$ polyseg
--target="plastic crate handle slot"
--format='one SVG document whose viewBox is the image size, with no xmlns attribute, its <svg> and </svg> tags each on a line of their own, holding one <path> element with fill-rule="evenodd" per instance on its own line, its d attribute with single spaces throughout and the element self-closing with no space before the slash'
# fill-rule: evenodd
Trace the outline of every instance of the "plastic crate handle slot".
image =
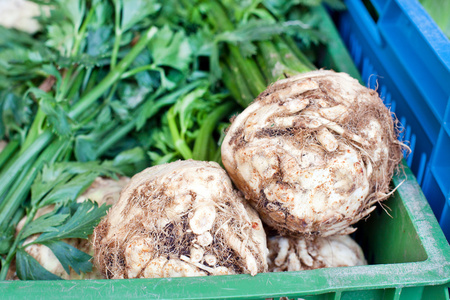
<svg viewBox="0 0 450 300">
<path fill-rule="evenodd" d="M 371 40 L 381 47 L 383 43 L 381 36 L 379 32 L 376 24 L 372 18 L 361 0 L 347 0 L 347 7 L 351 15 L 357 15 L 360 17 L 358 18 L 363 24 L 359 24 L 367 33 L 367 34 L 371 36 Z"/>
</svg>

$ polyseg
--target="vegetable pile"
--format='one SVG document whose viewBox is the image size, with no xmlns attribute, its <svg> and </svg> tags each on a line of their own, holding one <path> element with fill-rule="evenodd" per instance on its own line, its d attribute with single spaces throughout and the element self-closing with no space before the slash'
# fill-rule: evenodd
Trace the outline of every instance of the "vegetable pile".
<svg viewBox="0 0 450 300">
<path fill-rule="evenodd" d="M 0 152 L 0 247 L 1 263 L 0 280 L 5 279 L 11 265 L 15 265 L 18 278 L 24 280 L 73 278 L 92 271 L 90 249 L 70 243 L 75 239 L 87 239 L 109 209 L 108 205 L 90 201 L 76 201 L 99 177 L 117 180 L 119 176 L 135 176 L 140 182 L 129 182 L 119 201 L 97 228 L 94 240 L 98 270 L 107 278 L 174 276 L 245 273 L 254 274 L 268 270 L 266 244 L 261 220 L 242 198 L 246 197 L 267 223 L 287 234 L 291 225 L 279 226 L 264 214 L 257 199 L 233 175 L 237 171 L 229 168 L 225 155 L 224 165 L 243 195 L 233 187 L 224 170 L 213 162 L 222 163 L 222 143 L 229 118 L 247 106 L 275 81 L 323 66 L 330 31 L 323 28 L 324 20 L 332 23 L 320 0 L 183 1 L 95 0 L 37 0 L 40 9 L 34 25 L 25 32 L 0 26 L 0 144 L 3 148 Z M 384 197 L 396 156 L 387 163 L 384 158 L 392 137 L 376 136 L 369 147 L 351 137 L 360 134 L 365 138 L 375 133 L 369 130 L 363 134 L 351 130 L 365 125 L 352 122 L 338 125 L 322 124 L 308 131 L 315 145 L 311 151 L 312 162 L 331 157 L 327 152 L 350 150 L 364 169 L 357 179 L 363 182 L 366 199 L 350 210 L 359 216 L 334 220 L 326 225 L 328 234 L 337 232 L 369 212 L 369 206 Z M 155 196 L 158 190 L 146 189 L 143 185 L 153 183 L 181 186 L 167 179 L 173 163 L 183 175 L 171 174 L 184 182 L 186 206 L 179 204 L 181 194 L 167 192 L 163 199 L 155 198 L 154 208 L 136 204 L 129 207 L 136 216 L 157 218 L 144 226 L 131 214 L 129 223 L 111 224 L 111 218 L 120 219 L 124 204 L 139 200 L 129 195 L 139 190 Z M 59 271 L 51 272 L 45 262 L 29 251 L 30 247 L 49 250 L 56 256 Z M 205 168 L 212 174 L 214 183 L 209 184 L 183 171 L 183 167 L 191 170 Z M 196 212 L 214 215 L 205 232 L 195 227 Z M 337 148 L 329 149 L 316 139 L 320 134 L 324 140 L 335 134 Z M 186 198 L 189 193 L 209 195 L 219 193 L 215 199 L 204 196 L 208 205 L 197 199 Z M 178 238 L 175 249 L 166 245 L 164 239 L 171 234 Z M 112 227 L 123 235 L 115 246 L 109 232 Z M 178 214 L 156 215 L 165 208 L 181 209 Z M 326 0 L 331 8 L 341 9 L 344 5 L 338 0 Z M 138 232 L 151 228 L 156 233 L 144 239 Z M 239 116 L 228 132 L 228 137 L 239 124 Z M 321 230 L 315 224 L 309 232 L 316 234 Z M 206 231 L 210 233 L 212 241 L 204 243 Z M 315 100 L 313 106 L 320 110 L 325 107 Z M 229 205 L 223 206 L 221 197 L 229 198 Z M 378 178 L 378 166 L 387 172 Z M 381 154 L 374 150 L 377 143 L 382 146 Z M 362 146 L 369 153 L 357 154 Z M 191 167 L 175 160 L 188 160 Z M 295 220 L 291 232 L 299 228 Z M 149 253 L 139 257 L 144 248 Z M 154 266 L 144 268 L 144 261 Z"/>
</svg>

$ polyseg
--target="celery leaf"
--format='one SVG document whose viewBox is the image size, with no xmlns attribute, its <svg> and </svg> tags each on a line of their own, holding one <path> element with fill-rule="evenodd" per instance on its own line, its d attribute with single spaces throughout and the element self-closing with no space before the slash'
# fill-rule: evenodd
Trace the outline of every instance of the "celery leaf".
<svg viewBox="0 0 450 300">
<path fill-rule="evenodd" d="M 27 253 L 25 250 L 18 248 L 16 255 L 16 270 L 18 277 L 22 280 L 62 280 L 59 276 L 53 274 L 40 265 L 38 261 Z"/>
<path fill-rule="evenodd" d="M 55 228 L 55 231 L 47 232 L 40 235 L 33 243 L 41 243 L 54 240 L 69 238 L 86 238 L 92 233 L 95 226 L 99 223 L 101 218 L 106 215 L 106 213 L 110 207 L 105 204 L 99 207 L 97 203 L 89 201 L 85 201 L 77 204 L 77 208 L 75 212 L 67 222 Z"/>
<path fill-rule="evenodd" d="M 20 236 L 22 239 L 30 236 L 37 233 L 48 232 L 57 230 L 54 227 L 62 224 L 69 216 L 69 214 L 56 214 L 52 212 L 39 217 L 31 222 L 21 231 Z"/>
<path fill-rule="evenodd" d="M 43 242 L 43 245 L 49 247 L 60 262 L 67 274 L 70 274 L 70 266 L 78 275 L 81 272 L 86 273 L 92 271 L 92 264 L 89 260 L 93 257 L 92 256 L 62 241 L 52 241 Z"/>
</svg>

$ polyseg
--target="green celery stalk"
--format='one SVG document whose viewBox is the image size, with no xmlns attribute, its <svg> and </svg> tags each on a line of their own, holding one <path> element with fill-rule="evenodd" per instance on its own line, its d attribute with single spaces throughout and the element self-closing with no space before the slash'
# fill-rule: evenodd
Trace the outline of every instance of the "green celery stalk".
<svg viewBox="0 0 450 300">
<path fill-rule="evenodd" d="M 28 172 L 32 166 L 32 164 L 25 165 L 22 171 L 17 178 L 17 180 L 13 182 L 10 190 L 2 197 L 0 205 L 0 209 L 4 207 L 7 203 L 11 196 L 18 188 L 20 184 L 24 179 Z M 5 226 L 9 223 L 7 222 L 0 221 L 1 226 Z"/>
<path fill-rule="evenodd" d="M 264 73 L 267 76 L 268 82 L 273 82 L 279 79 L 281 79 L 286 69 L 285 66 L 283 66 L 281 57 L 276 48 L 274 44 L 270 41 L 262 41 L 258 43 L 258 49 L 261 53 L 265 68 Z"/>
<path fill-rule="evenodd" d="M 44 129 L 46 116 L 45 114 L 39 106 L 34 119 L 28 132 L 27 136 L 25 140 L 21 146 L 21 150 L 18 155 L 20 155 L 33 144 L 38 137 L 43 133 Z"/>
<path fill-rule="evenodd" d="M 23 202 L 28 194 L 35 177 L 45 163 L 54 163 L 60 155 L 64 154 L 70 142 L 69 140 L 61 139 L 63 140 L 58 140 L 45 149 L 36 161 L 32 164 L 25 166 L 24 172 L 19 176 L 19 180 L 15 182 L 20 183 L 9 191 L 5 200 L 0 205 L 0 224 L 10 219 L 17 209 Z"/>
<path fill-rule="evenodd" d="M 228 66 L 228 65 L 223 64 L 221 65 L 222 73 L 222 79 L 225 85 L 228 89 L 231 95 L 237 103 L 238 103 L 242 106 L 244 106 L 244 101 L 240 91 L 238 87 L 235 83 L 235 78 L 233 77 L 233 73 Z"/>
<path fill-rule="evenodd" d="M 236 105 L 231 101 L 229 101 L 217 107 L 207 118 L 203 123 L 200 128 L 197 138 L 196 138 L 193 150 L 193 159 L 203 161 L 208 160 L 214 156 L 211 152 L 209 148 L 211 138 L 213 132 L 216 127 L 218 122 L 229 114 Z"/>
<path fill-rule="evenodd" d="M 229 45 L 230 50 L 233 58 L 234 58 L 239 69 L 239 72 L 243 74 L 244 79 L 247 85 L 253 96 L 253 97 L 257 97 L 259 94 L 265 90 L 267 86 L 261 72 L 256 64 L 254 60 L 244 58 L 241 54 L 239 48 L 233 45 Z"/>
<path fill-rule="evenodd" d="M 15 161 L 8 169 L 4 171 L 0 177 L 0 195 L 5 194 L 9 189 L 9 187 L 16 179 L 25 166 L 31 163 L 48 144 L 52 140 L 53 136 L 51 131 L 47 130 L 42 134 L 26 149 L 20 155 Z M 1 221 L 4 219 L 0 219 L 0 223 Z"/>
<path fill-rule="evenodd" d="M 216 155 L 218 151 L 219 147 L 218 143 L 215 141 L 213 136 L 211 134 L 208 139 L 208 156 L 203 160 L 206 161 L 215 161 Z"/>
<path fill-rule="evenodd" d="M 266 89 L 266 84 L 261 72 L 256 64 L 252 59 L 243 57 L 238 47 L 229 43 L 228 46 L 231 55 L 236 62 L 240 72 L 242 73 L 253 96 L 254 97 L 258 96 L 260 93 Z M 235 28 L 228 18 L 224 9 L 221 4 L 216 1 L 211 1 L 207 4 L 211 6 L 209 18 L 210 22 L 216 25 L 220 31 L 226 32 L 227 31 L 231 31 Z"/>
<path fill-rule="evenodd" d="M 71 99 L 75 96 L 77 92 L 79 92 L 86 72 L 84 71 L 86 70 L 82 70 L 78 71 L 75 77 L 74 77 L 70 86 L 71 86 L 67 94 L 67 98 L 70 99 Z"/>
<path fill-rule="evenodd" d="M 194 158 L 191 150 L 184 139 L 181 137 L 176 124 L 174 108 L 173 105 L 169 110 L 167 114 L 169 128 L 174 144 L 175 148 L 182 156 L 185 160 Z"/>
<path fill-rule="evenodd" d="M 310 71 L 316 69 L 310 62 L 306 64 L 298 58 L 297 54 L 289 47 L 281 37 L 275 36 L 273 39 L 277 50 L 282 60 L 287 67 L 293 71 L 293 75 Z M 290 75 L 292 74 L 287 74 Z"/>
<path fill-rule="evenodd" d="M 258 48 L 259 52 L 257 55 L 257 60 L 260 66 L 267 78 L 269 84 L 283 78 L 299 74 L 305 72 L 311 71 L 310 64 L 306 65 L 298 58 L 281 37 L 274 37 L 272 41 L 262 41 L 258 43 Z"/>
<path fill-rule="evenodd" d="M 85 77 L 83 81 L 81 97 L 83 97 L 92 90 L 95 85 L 96 84 L 99 71 L 98 69 L 92 69 L 92 68 L 87 70 Z"/>
<path fill-rule="evenodd" d="M 7 163 L 16 152 L 19 146 L 19 139 L 12 139 L 8 144 L 0 153 L 0 169 Z"/>
<path fill-rule="evenodd" d="M 5 254 L 6 254 L 10 251 L 11 247 L 11 245 L 13 242 L 16 230 L 16 227 L 19 222 L 23 216 L 25 211 L 25 209 L 21 208 L 19 208 L 16 212 L 12 218 L 9 223 L 4 223 L 4 227 L 0 227 L 0 253 Z M 3 265 L 5 260 L 1 256 L 1 264 Z"/>
<path fill-rule="evenodd" d="M 292 37 L 288 36 L 284 36 L 283 39 L 286 44 L 292 52 L 300 61 L 302 63 L 306 66 L 311 70 L 317 69 L 316 68 L 316 66 L 309 61 L 309 60 L 305 55 L 298 47 Z"/>
<path fill-rule="evenodd" d="M 114 23 L 115 39 L 112 51 L 110 63 L 111 68 L 114 68 L 116 65 L 121 41 L 123 32 L 121 28 L 120 29 L 121 13 L 121 1 L 114 1 L 115 18 Z"/>
<path fill-rule="evenodd" d="M 224 82 L 229 90 L 234 89 L 238 91 L 239 95 L 237 99 L 236 99 L 241 106 L 246 107 L 255 99 L 251 92 L 244 78 L 244 75 L 242 74 L 237 66 L 233 57 L 226 58 L 227 65 L 226 72 L 229 70 L 231 78 L 228 82 Z"/>
</svg>

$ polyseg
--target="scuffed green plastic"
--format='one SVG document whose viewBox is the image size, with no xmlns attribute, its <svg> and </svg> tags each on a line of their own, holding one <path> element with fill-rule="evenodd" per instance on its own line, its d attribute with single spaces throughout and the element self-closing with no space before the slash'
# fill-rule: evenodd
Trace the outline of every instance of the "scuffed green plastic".
<svg viewBox="0 0 450 300">
<path fill-rule="evenodd" d="M 425 299 L 449 299 L 448 290 L 450 283 L 450 248 L 415 178 L 409 168 L 405 167 L 405 173 L 395 177 L 392 184 L 396 186 L 402 183 L 390 199 L 383 203 L 389 215 L 379 207 L 369 218 L 358 223 L 355 238 L 362 246 L 370 265 L 364 266 L 321 269 L 307 271 L 259 274 L 253 277 L 248 275 L 217 276 L 186 278 L 63 281 L 0 281 L 0 299 L 71 299 L 134 299 L 138 298 L 159 299 L 262 299 L 283 297 L 309 299 L 402 299 L 406 300 Z"/>
</svg>

